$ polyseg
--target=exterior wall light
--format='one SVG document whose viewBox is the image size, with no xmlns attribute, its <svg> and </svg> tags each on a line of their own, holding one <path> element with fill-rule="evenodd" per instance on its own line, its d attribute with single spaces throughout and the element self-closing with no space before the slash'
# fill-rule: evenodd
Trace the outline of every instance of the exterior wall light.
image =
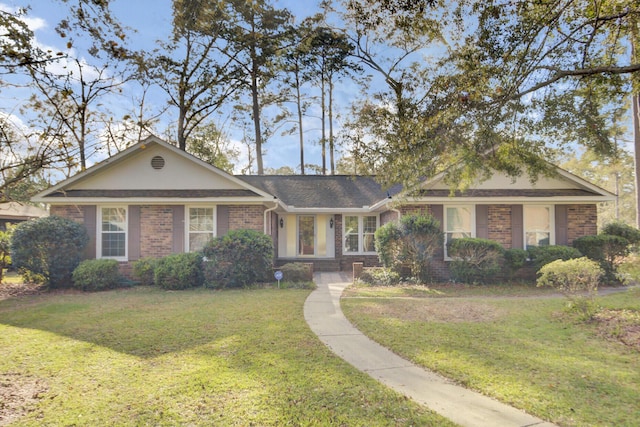
<svg viewBox="0 0 640 427">
<path fill-rule="evenodd" d="M 283 228 L 284 226 L 284 219 L 282 218 L 280 218 L 279 222 L 280 228 Z"/>
<path fill-rule="evenodd" d="M 333 218 L 331 218 L 329 224 L 331 229 L 332 227 L 333 229 L 334 223 L 334 222 Z"/>
</svg>

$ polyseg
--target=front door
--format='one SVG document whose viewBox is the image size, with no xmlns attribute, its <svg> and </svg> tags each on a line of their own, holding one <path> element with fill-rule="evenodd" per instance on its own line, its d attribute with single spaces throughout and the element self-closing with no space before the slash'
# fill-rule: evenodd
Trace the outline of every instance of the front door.
<svg viewBox="0 0 640 427">
<path fill-rule="evenodd" d="M 306 215 L 298 216 L 298 256 L 311 256 L 315 255 L 315 216 Z"/>
</svg>

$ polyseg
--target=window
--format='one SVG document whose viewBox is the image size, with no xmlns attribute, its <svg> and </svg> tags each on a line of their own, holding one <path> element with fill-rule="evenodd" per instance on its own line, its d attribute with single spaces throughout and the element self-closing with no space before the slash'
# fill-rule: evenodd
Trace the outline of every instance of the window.
<svg viewBox="0 0 640 427">
<path fill-rule="evenodd" d="M 444 221 L 445 239 L 445 257 L 447 257 L 446 248 L 448 243 L 457 238 L 464 238 L 473 237 L 475 233 L 473 226 L 475 222 L 474 215 L 475 210 L 473 206 L 447 206 L 445 209 Z"/>
<path fill-rule="evenodd" d="M 553 227 L 552 222 L 552 206 L 530 205 L 525 205 L 523 208 L 524 218 L 524 231 L 525 247 L 527 248 L 531 246 L 546 246 L 554 244 L 552 231 Z"/>
<path fill-rule="evenodd" d="M 98 239 L 99 258 L 112 258 L 120 260 L 127 260 L 127 207 L 103 207 L 99 209 L 100 216 L 99 220 L 100 226 L 100 231 Z"/>
<path fill-rule="evenodd" d="M 214 215 L 215 211 L 215 207 L 190 207 L 188 211 L 188 251 L 196 251 L 200 250 L 205 246 L 207 242 L 215 236 L 215 220 Z"/>
<path fill-rule="evenodd" d="M 344 253 L 375 253 L 375 241 L 374 236 L 378 226 L 378 216 L 344 216 Z"/>
</svg>

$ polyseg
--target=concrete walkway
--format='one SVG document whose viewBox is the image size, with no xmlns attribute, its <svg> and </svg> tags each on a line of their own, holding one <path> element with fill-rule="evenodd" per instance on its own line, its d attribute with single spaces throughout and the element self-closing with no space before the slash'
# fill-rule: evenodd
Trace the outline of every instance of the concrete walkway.
<svg viewBox="0 0 640 427">
<path fill-rule="evenodd" d="M 419 367 L 393 353 L 365 336 L 346 319 L 340 308 L 340 297 L 343 291 L 351 282 L 350 276 L 344 273 L 322 272 L 314 274 L 318 289 L 311 293 L 305 302 L 304 311 L 305 319 L 311 328 L 332 351 L 358 369 L 390 387 L 458 424 L 471 427 L 484 426 L 498 427 L 503 426 L 540 426 L 549 427 L 555 425 L 529 415 L 519 410 L 477 393 L 456 385 L 442 376 Z"/>
</svg>

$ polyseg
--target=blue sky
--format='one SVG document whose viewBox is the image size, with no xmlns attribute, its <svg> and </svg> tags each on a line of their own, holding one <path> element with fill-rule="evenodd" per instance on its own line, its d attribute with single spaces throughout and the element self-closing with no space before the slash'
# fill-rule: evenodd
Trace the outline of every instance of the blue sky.
<svg viewBox="0 0 640 427">
<path fill-rule="evenodd" d="M 149 50 L 156 48 L 156 39 L 166 39 L 171 30 L 171 0 L 113 0 L 112 7 L 115 16 L 125 25 L 137 30 L 130 38 L 132 47 Z M 55 26 L 65 15 L 65 8 L 57 1 L 27 0 L 23 1 L 7 0 L 0 0 L 0 7 L 7 8 L 30 6 L 28 17 L 34 30 L 38 43 L 56 50 L 65 51 L 65 41 L 56 34 Z M 265 154 L 264 159 L 265 167 L 277 168 L 283 166 L 299 167 L 299 143 L 296 135 L 290 136 L 281 136 L 278 132 L 265 145 Z M 319 106 L 305 119 L 305 163 L 321 164 L 320 146 L 315 142 L 319 140 Z M 339 113 L 346 113 L 350 102 L 358 95 L 358 88 L 347 78 L 335 87 L 335 106 Z M 288 7 L 298 20 L 319 11 L 315 1 L 303 1 L 289 0 L 275 2 L 275 7 Z M 0 99 L 0 110 L 6 113 L 18 114 L 15 105 L 29 94 L 26 90 L 8 92 L 4 89 Z M 242 131 L 224 116 L 213 120 L 223 125 L 233 141 L 241 139 Z M 165 104 L 166 96 L 158 89 L 153 94 L 151 100 L 158 109 Z M 171 111 L 162 119 L 164 123 L 157 127 L 160 133 L 172 119 Z M 335 123 L 335 133 L 339 132 L 344 115 L 339 115 Z M 246 166 L 246 155 L 242 154 L 239 166 Z M 124 91 L 135 92 L 135 88 L 130 84 Z M 114 102 L 124 105 L 129 101 L 122 99 Z M 238 146 L 243 152 L 248 149 L 238 142 Z M 82 56 L 81 52 L 72 52 L 72 55 Z M 93 161 L 101 160 L 98 155 Z"/>
</svg>

